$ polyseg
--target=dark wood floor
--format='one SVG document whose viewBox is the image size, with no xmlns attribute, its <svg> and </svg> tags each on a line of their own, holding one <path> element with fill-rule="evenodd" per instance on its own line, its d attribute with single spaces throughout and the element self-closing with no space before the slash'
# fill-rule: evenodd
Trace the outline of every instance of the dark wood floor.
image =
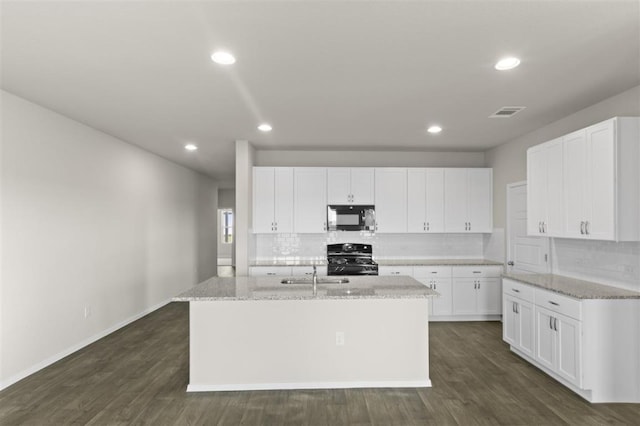
<svg viewBox="0 0 640 426">
<path fill-rule="evenodd" d="M 434 387 L 427 389 L 375 389 L 231 392 L 186 394 L 185 390 L 188 378 L 188 303 L 172 303 L 12 386 L 0 393 L 0 424 L 56 425 L 79 424 L 104 425 L 130 424 L 179 425 L 203 424 L 214 425 L 444 425 L 452 424 L 549 425 L 559 424 L 588 425 L 617 424 L 640 425 L 640 404 L 590 404 L 511 353 L 501 339 L 501 324 L 496 322 L 458 323 L 431 323 L 431 376 Z"/>
</svg>

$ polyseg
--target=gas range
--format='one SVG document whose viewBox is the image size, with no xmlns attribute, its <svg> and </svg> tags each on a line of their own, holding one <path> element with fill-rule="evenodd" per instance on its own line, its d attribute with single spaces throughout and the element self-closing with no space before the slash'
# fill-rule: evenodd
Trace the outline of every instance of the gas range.
<svg viewBox="0 0 640 426">
<path fill-rule="evenodd" d="M 328 275 L 378 275 L 378 265 L 372 260 L 372 246 L 368 244 L 348 243 L 332 244 L 327 245 L 327 271 Z"/>
</svg>

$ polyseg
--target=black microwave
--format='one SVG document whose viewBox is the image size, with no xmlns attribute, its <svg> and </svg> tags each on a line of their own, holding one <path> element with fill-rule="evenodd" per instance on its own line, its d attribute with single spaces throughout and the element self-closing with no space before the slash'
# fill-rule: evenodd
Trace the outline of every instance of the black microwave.
<svg viewBox="0 0 640 426">
<path fill-rule="evenodd" d="M 372 205 L 328 205 L 327 210 L 327 229 L 330 231 L 340 230 L 347 231 L 358 231 L 362 230 L 375 231 L 375 207 Z"/>
</svg>

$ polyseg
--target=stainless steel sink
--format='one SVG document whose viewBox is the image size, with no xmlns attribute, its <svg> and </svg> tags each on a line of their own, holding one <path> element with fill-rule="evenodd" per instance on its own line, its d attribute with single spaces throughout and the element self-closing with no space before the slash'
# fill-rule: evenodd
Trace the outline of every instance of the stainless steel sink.
<svg viewBox="0 0 640 426">
<path fill-rule="evenodd" d="M 292 277 L 294 278 L 285 278 L 281 280 L 281 284 L 305 284 L 312 285 L 313 283 L 312 278 L 298 278 Z M 317 284 L 344 284 L 349 283 L 349 278 L 317 278 Z"/>
</svg>

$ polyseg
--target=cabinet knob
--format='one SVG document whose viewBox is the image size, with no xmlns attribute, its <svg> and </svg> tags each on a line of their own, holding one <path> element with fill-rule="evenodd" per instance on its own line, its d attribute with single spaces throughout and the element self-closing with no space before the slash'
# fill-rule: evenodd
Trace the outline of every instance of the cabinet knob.
<svg viewBox="0 0 640 426">
<path fill-rule="evenodd" d="M 585 233 L 585 223 L 586 222 L 582 221 L 580 223 L 580 232 L 583 236 Z"/>
</svg>

